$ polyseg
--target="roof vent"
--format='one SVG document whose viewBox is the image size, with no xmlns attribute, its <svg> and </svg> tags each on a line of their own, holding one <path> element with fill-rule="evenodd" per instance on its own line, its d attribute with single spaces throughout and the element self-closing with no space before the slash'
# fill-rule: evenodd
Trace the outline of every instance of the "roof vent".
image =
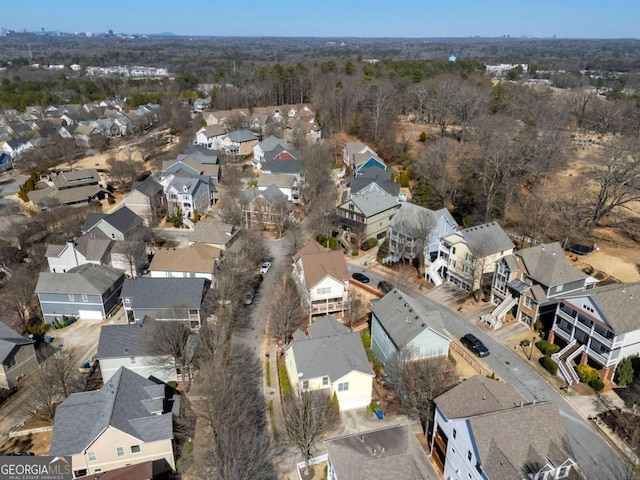
<svg viewBox="0 0 640 480">
<path fill-rule="evenodd" d="M 377 453 L 375 448 L 373 448 L 372 451 L 372 455 L 375 457 Z"/>
<path fill-rule="evenodd" d="M 363 443 L 364 443 L 365 437 L 365 435 L 360 435 L 360 442 Z"/>
<path fill-rule="evenodd" d="M 486 400 L 486 396 L 483 396 L 483 400 Z"/>
</svg>

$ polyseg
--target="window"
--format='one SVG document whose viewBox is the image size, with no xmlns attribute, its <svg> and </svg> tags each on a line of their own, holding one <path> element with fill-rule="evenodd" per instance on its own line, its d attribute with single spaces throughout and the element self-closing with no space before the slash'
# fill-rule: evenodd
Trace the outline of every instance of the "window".
<svg viewBox="0 0 640 480">
<path fill-rule="evenodd" d="M 470 461 L 472 457 L 472 452 L 469 450 L 467 453 L 467 459 Z"/>
<path fill-rule="evenodd" d="M 308 380 L 304 380 L 303 383 L 303 389 L 308 389 L 309 387 L 309 382 Z"/>
<path fill-rule="evenodd" d="M 11 356 L 5 360 L 4 365 L 9 369 L 16 365 L 16 361 L 15 356 Z"/>
<path fill-rule="evenodd" d="M 457 433 L 456 429 L 453 429 L 453 431 L 452 435 L 455 440 Z"/>
<path fill-rule="evenodd" d="M 563 285 L 558 285 L 556 288 L 556 293 L 562 292 L 563 290 Z"/>
<path fill-rule="evenodd" d="M 323 295 L 330 294 L 331 292 L 331 287 L 323 287 L 317 289 L 317 295 Z"/>
<path fill-rule="evenodd" d="M 456 249 L 454 246 L 451 250 L 451 254 L 454 255 L 456 254 Z"/>
<path fill-rule="evenodd" d="M 556 476 L 556 478 L 560 479 L 568 477 L 571 469 L 571 466 L 560 466 L 558 470 Z"/>
<path fill-rule="evenodd" d="M 339 392 L 344 391 L 348 391 L 349 387 L 349 383 L 347 382 L 343 382 L 345 383 L 339 383 L 338 386 L 338 390 Z"/>
<path fill-rule="evenodd" d="M 529 297 L 524 296 L 524 306 L 529 309 L 532 309 L 533 307 L 533 300 Z"/>
<path fill-rule="evenodd" d="M 327 386 L 329 383 L 329 378 L 327 377 L 323 377 L 322 384 L 323 386 Z"/>
<path fill-rule="evenodd" d="M 82 301 L 86 303 L 87 301 L 88 303 L 88 296 L 86 294 L 82 294 Z"/>
<path fill-rule="evenodd" d="M 69 301 L 75 301 L 75 295 L 73 294 L 68 294 L 68 297 Z"/>
<path fill-rule="evenodd" d="M 141 449 L 140 445 L 132 445 L 130 448 L 132 454 L 139 453 L 140 453 Z"/>
<path fill-rule="evenodd" d="M 88 457 L 89 461 L 93 462 L 97 460 L 97 458 L 95 452 L 87 452 Z"/>
<path fill-rule="evenodd" d="M 117 447 L 117 456 L 119 457 L 123 457 L 124 455 L 124 447 Z"/>
</svg>

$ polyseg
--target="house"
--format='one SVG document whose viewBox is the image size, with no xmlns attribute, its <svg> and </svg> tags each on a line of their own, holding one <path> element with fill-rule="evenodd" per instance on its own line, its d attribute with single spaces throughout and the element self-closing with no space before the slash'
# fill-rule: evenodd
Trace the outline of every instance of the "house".
<svg viewBox="0 0 640 480">
<path fill-rule="evenodd" d="M 291 147 L 285 139 L 279 138 L 271 135 L 266 138 L 257 144 L 253 148 L 253 164 L 254 168 L 261 168 L 261 164 L 264 162 L 265 154 L 266 152 L 273 151 L 277 146 L 285 150 Z"/>
<path fill-rule="evenodd" d="M 294 267 L 293 271 L 294 279 L 303 300 L 311 315 L 318 315 L 341 312 L 348 308 L 349 296 L 348 286 L 349 278 L 346 261 L 341 250 L 332 250 L 322 246 L 314 240 L 309 240 L 306 245 L 293 256 Z"/>
<path fill-rule="evenodd" d="M 391 170 L 383 170 L 379 168 L 371 167 L 366 168 L 362 168 L 358 176 L 344 181 L 345 186 L 349 185 L 349 195 L 355 195 L 368 187 L 372 184 L 374 184 L 393 196 L 400 198 L 401 185 L 391 180 L 392 174 Z"/>
<path fill-rule="evenodd" d="M 301 155 L 299 151 L 290 149 L 286 149 L 279 145 L 277 145 L 271 150 L 265 152 L 261 165 L 261 170 L 265 173 L 282 174 L 295 175 L 299 180 L 303 175 L 303 167 L 304 163 Z"/>
<path fill-rule="evenodd" d="M 12 169 L 13 167 L 13 160 L 12 156 L 7 153 L 1 151 L 0 156 L 0 172 L 6 171 Z"/>
<path fill-rule="evenodd" d="M 538 320 L 550 325 L 554 315 L 559 297 L 586 289 L 599 281 L 589 276 L 569 263 L 559 242 L 553 242 L 524 249 L 503 257 L 497 262 L 493 276 L 491 292 L 491 301 L 496 307 L 491 313 L 483 316 L 483 320 L 494 328 L 500 328 L 508 312 L 512 313 L 515 320 L 523 322 L 532 327 Z"/>
<path fill-rule="evenodd" d="M 160 176 L 162 178 L 166 177 L 172 174 L 183 176 L 202 176 L 209 177 L 212 188 L 218 184 L 221 169 L 217 163 L 217 155 L 210 157 L 205 156 L 198 152 L 191 154 L 184 154 L 178 155 L 176 160 L 171 160 L 163 162 L 162 169 Z"/>
<path fill-rule="evenodd" d="M 238 230 L 235 226 L 219 221 L 199 221 L 196 225 L 189 239 L 189 244 L 202 243 L 212 246 L 224 251 L 234 243 L 237 237 Z"/>
<path fill-rule="evenodd" d="M 285 350 L 285 361 L 289 377 L 294 393 L 318 390 L 325 390 L 329 396 L 337 395 L 340 411 L 366 407 L 371 403 L 374 374 L 369 364 L 359 333 L 349 332 L 347 328 L 331 316 L 327 315 L 320 318 L 308 327 L 308 339 L 300 330 Z"/>
<path fill-rule="evenodd" d="M 175 470 L 173 416 L 178 414 L 180 402 L 176 394 L 166 386 L 146 379 L 122 366 L 99 390 L 72 394 L 56 408 L 49 455 L 58 456 L 71 456 L 73 477 L 82 477 L 154 460 L 164 460 L 168 470 Z"/>
<path fill-rule="evenodd" d="M 363 153 L 354 155 L 352 159 L 353 165 L 354 176 L 358 176 L 363 169 L 368 168 L 376 168 L 384 170 L 387 170 L 387 166 L 383 160 L 375 154 Z"/>
<path fill-rule="evenodd" d="M 244 223 L 244 228 L 255 228 L 263 230 L 271 228 L 280 228 L 290 213 L 290 209 L 288 199 L 274 183 L 267 188 L 262 190 L 256 189 L 247 189 L 242 192 L 239 202 L 243 211 Z"/>
<path fill-rule="evenodd" d="M 187 176 L 171 175 L 160 181 L 164 187 L 168 212 L 175 215 L 181 214 L 184 219 L 194 218 L 196 212 L 200 214 L 204 213 L 211 205 L 213 197 L 209 182 L 209 177 L 201 176 Z"/>
<path fill-rule="evenodd" d="M 132 324 L 118 325 L 105 325 L 101 327 L 96 356 L 99 361 L 102 379 L 104 384 L 123 367 L 145 378 L 153 377 L 163 382 L 177 382 L 177 373 L 175 359 L 169 355 L 155 355 L 149 351 L 148 343 L 151 341 L 148 335 L 150 323 L 146 322 Z"/>
<path fill-rule="evenodd" d="M 437 285 L 442 284 L 442 275 L 451 283 L 464 289 L 476 291 L 485 285 L 487 275 L 494 273 L 496 262 L 504 256 L 512 254 L 515 246 L 506 233 L 496 221 L 458 231 L 440 239 L 437 259 L 425 271 L 425 277 Z"/>
<path fill-rule="evenodd" d="M 85 125 L 79 124 L 76 128 L 73 135 L 79 145 L 90 146 L 92 141 L 94 137 L 102 134 L 99 128 L 95 126 L 89 125 Z"/>
<path fill-rule="evenodd" d="M 640 353 L 640 329 L 637 321 L 640 310 L 640 282 L 626 284 L 614 284 L 587 290 L 559 297 L 553 322 L 548 341 L 559 345 L 563 348 L 551 357 L 558 363 L 560 373 L 569 384 L 578 381 L 572 363 L 588 364 L 599 370 L 600 378 L 606 382 L 612 381 L 618 364 L 623 358 Z"/>
<path fill-rule="evenodd" d="M 385 237 L 388 231 L 390 221 L 401 205 L 396 198 L 381 189 L 365 191 L 349 198 L 337 207 L 338 220 L 349 237 L 352 243 L 359 246 L 364 241 L 371 238 L 381 239 Z"/>
<path fill-rule="evenodd" d="M 450 339 L 444 333 L 444 317 L 438 308 L 426 308 L 416 299 L 397 289 L 393 289 L 382 298 L 371 304 L 371 347 L 377 358 L 384 364 L 389 360 L 394 353 L 401 352 L 403 360 L 445 359 L 448 355 Z"/>
<path fill-rule="evenodd" d="M 212 282 L 214 279 L 214 268 L 221 255 L 221 250 L 203 243 L 196 243 L 186 248 L 157 248 L 149 267 L 149 273 L 152 278 L 205 278 Z"/>
<path fill-rule="evenodd" d="M 565 428 L 557 406 L 547 401 L 530 403 L 511 385 L 481 376 L 473 376 L 436 398 L 433 431 L 431 439 L 431 456 L 436 467 L 445 478 L 481 480 L 504 479 L 552 480 L 569 478 L 574 479 L 580 478 Z M 525 441 L 522 435 L 527 432 Z"/>
<path fill-rule="evenodd" d="M 35 290 L 36 291 L 45 322 L 51 324 L 55 319 L 62 320 L 64 316 L 92 320 L 105 320 L 110 313 L 116 308 L 119 302 L 119 296 L 123 283 L 125 273 L 121 270 L 94 264 L 85 264 L 72 268 L 65 273 L 40 272 Z"/>
<path fill-rule="evenodd" d="M 22 379 L 31 375 L 39 369 L 39 365 L 36 356 L 34 345 L 35 341 L 24 337 L 16 332 L 4 323 L 0 321 L 0 388 L 5 389 L 10 389 L 16 386 Z"/>
<path fill-rule="evenodd" d="M 5 141 L 2 147 L 2 151 L 7 154 L 11 156 L 15 161 L 20 155 L 33 147 L 29 140 L 24 138 L 22 139 L 17 139 Z"/>
<path fill-rule="evenodd" d="M 428 261 L 432 256 L 437 254 L 441 238 L 445 237 L 455 232 L 459 226 L 448 210 L 444 208 L 434 211 L 411 203 L 403 202 L 389 223 L 389 258 L 384 260 L 398 261 L 404 259 L 411 261 L 421 256 Z"/>
<path fill-rule="evenodd" d="M 394 425 L 377 429 L 325 440 L 324 444 L 327 451 L 327 480 L 424 480 L 432 478 L 433 474 L 429 459 L 416 436 L 409 425 Z"/>
<path fill-rule="evenodd" d="M 355 141 L 346 143 L 343 148 L 343 163 L 347 166 L 354 167 L 355 163 L 355 155 L 367 154 L 372 155 L 377 155 L 375 151 L 367 145 L 360 141 Z"/>
<path fill-rule="evenodd" d="M 210 282 L 203 278 L 136 278 L 124 280 L 121 294 L 122 302 L 129 321 L 141 322 L 146 316 L 158 320 L 172 320 L 189 322 L 191 329 L 198 329 L 200 325 L 200 308 Z"/>
<path fill-rule="evenodd" d="M 133 183 L 131 191 L 125 195 L 122 202 L 124 206 L 130 210 L 143 220 L 143 224 L 148 227 L 156 224 L 159 219 L 163 216 L 166 209 L 166 198 L 163 190 L 163 186 L 150 177 L 142 181 Z"/>
<path fill-rule="evenodd" d="M 227 133 L 221 125 L 207 125 L 196 132 L 196 139 L 195 143 L 198 145 L 202 145 L 211 150 L 220 150 L 222 147 L 222 140 L 226 135 Z"/>
<path fill-rule="evenodd" d="M 222 139 L 221 145 L 223 149 L 232 154 L 243 156 L 250 156 L 253 152 L 253 148 L 258 142 L 258 138 L 250 130 L 237 130 L 230 133 Z"/>
<path fill-rule="evenodd" d="M 45 208 L 50 208 L 63 205 L 70 206 L 83 206 L 95 200 L 100 200 L 109 197 L 111 194 L 100 185 L 101 180 L 98 172 L 94 169 L 62 171 L 55 174 L 50 177 L 50 187 L 32 191 L 28 193 L 29 198 L 33 203 Z"/>
<path fill-rule="evenodd" d="M 63 190 L 87 186 L 96 186 L 100 185 L 101 179 L 97 169 L 80 169 L 82 170 L 61 171 L 51 177 L 51 181 L 57 190 Z"/>
<path fill-rule="evenodd" d="M 48 264 L 50 273 L 64 273 L 75 267 L 86 264 L 94 264 L 98 265 L 111 266 L 111 251 L 114 241 L 103 235 L 98 236 L 87 234 L 75 240 L 71 239 L 62 245 L 56 244 L 49 244 L 45 254 Z"/>
<path fill-rule="evenodd" d="M 301 197 L 301 192 L 303 185 L 303 181 L 298 179 L 295 175 L 283 174 L 278 174 L 261 172 L 258 177 L 257 184 L 258 190 L 263 191 L 268 189 L 272 186 L 274 186 L 286 197 L 287 201 L 296 204 L 300 204 L 302 200 Z"/>
<path fill-rule="evenodd" d="M 114 212 L 109 214 L 89 214 L 80 230 L 84 233 L 90 233 L 96 230 L 100 231 L 108 238 L 121 241 L 130 240 L 137 236 L 144 222 L 142 218 L 135 214 L 132 210 L 124 205 Z"/>
</svg>

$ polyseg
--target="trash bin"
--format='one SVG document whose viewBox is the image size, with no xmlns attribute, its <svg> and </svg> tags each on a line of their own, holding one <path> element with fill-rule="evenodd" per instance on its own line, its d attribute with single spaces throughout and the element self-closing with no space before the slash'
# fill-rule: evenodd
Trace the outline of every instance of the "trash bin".
<svg viewBox="0 0 640 480">
<path fill-rule="evenodd" d="M 383 419 L 383 414 L 382 410 L 378 409 L 375 412 L 378 419 L 381 420 Z"/>
</svg>

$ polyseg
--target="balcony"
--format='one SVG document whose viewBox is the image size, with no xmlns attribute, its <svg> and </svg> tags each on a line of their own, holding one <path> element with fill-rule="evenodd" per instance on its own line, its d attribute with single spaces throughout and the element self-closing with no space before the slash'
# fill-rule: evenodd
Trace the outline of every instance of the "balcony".
<svg viewBox="0 0 640 480">
<path fill-rule="evenodd" d="M 318 301 L 312 303 L 311 308 L 311 315 L 322 313 L 328 313 L 342 311 L 344 307 L 344 301 L 334 301 L 324 302 Z"/>
</svg>

